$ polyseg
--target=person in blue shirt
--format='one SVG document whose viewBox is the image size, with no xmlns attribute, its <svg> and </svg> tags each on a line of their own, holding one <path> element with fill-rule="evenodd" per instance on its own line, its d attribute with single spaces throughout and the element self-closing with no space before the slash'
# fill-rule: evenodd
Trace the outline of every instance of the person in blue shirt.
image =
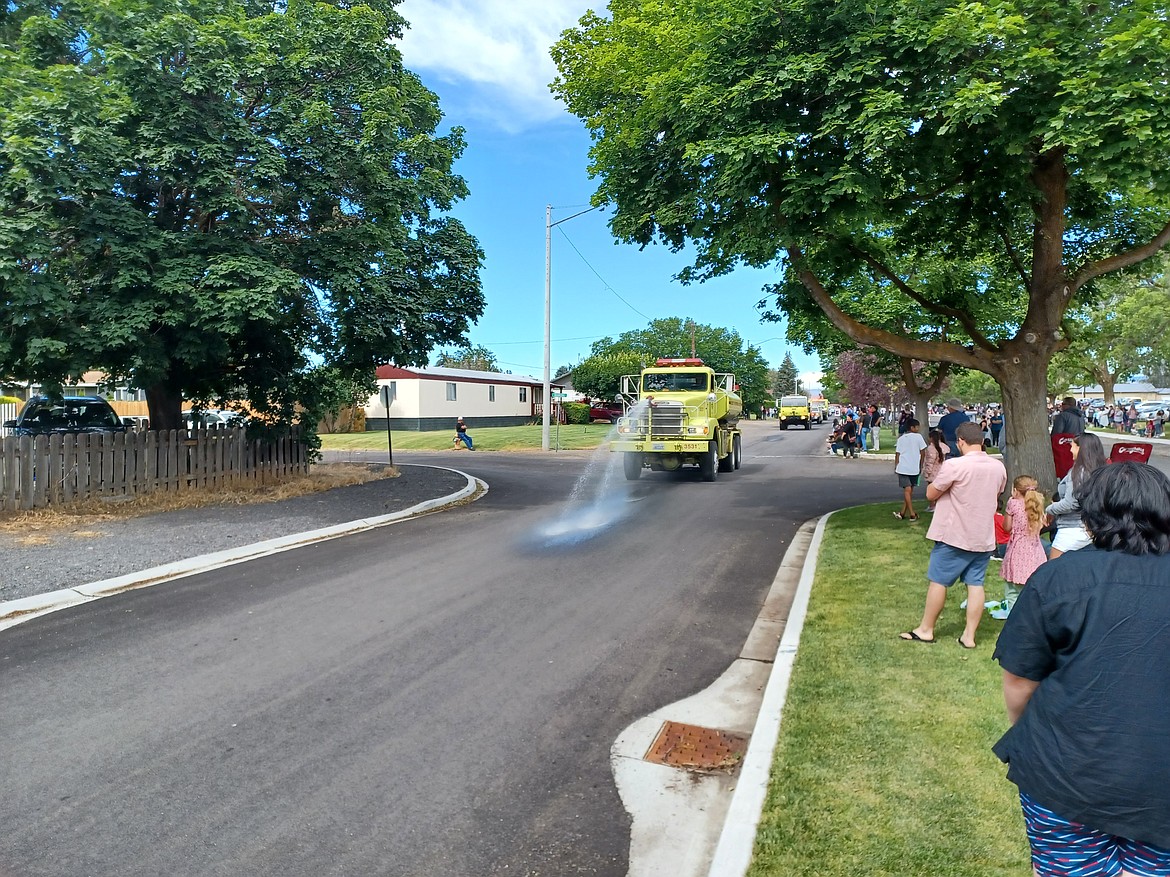
<svg viewBox="0 0 1170 877">
<path fill-rule="evenodd" d="M 952 398 L 945 403 L 949 412 L 941 418 L 937 427 L 942 431 L 944 440 L 951 449 L 951 454 L 954 458 L 960 455 L 956 437 L 956 429 L 963 423 L 970 421 L 964 409 L 963 403 L 958 398 Z"/>
</svg>

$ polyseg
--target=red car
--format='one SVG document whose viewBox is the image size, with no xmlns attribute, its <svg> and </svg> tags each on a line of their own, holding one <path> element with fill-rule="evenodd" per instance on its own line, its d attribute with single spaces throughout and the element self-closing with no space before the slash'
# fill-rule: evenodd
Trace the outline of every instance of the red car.
<svg viewBox="0 0 1170 877">
<path fill-rule="evenodd" d="M 624 414 L 621 404 L 616 402 L 597 402 L 591 404 L 590 411 L 590 421 L 604 420 L 612 424 Z"/>
</svg>

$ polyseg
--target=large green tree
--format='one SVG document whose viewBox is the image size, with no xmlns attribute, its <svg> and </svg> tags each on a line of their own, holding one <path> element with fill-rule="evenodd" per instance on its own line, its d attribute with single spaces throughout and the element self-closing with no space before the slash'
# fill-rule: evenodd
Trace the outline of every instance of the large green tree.
<svg viewBox="0 0 1170 877">
<path fill-rule="evenodd" d="M 1164 70 L 1170 67 L 1170 29 L 1165 1 L 1001 0 L 957 4 L 949 0 L 679 0 L 611 0 L 608 19 L 591 12 L 553 48 L 560 75 L 552 87 L 594 135 L 591 170 L 601 181 L 593 201 L 613 207 L 611 229 L 622 240 L 695 247 L 698 257 L 686 277 L 700 279 L 748 265 L 780 265 L 783 278 L 768 292 L 785 312 L 812 302 L 856 344 L 878 347 L 913 361 L 946 363 L 989 374 L 1001 390 L 1006 406 L 1006 447 L 1013 467 L 1053 480 L 1044 403 L 1048 360 L 1068 343 L 1061 322 L 1071 303 L 1090 299 L 1096 278 L 1135 266 L 1170 242 L 1170 179 L 1163 170 L 1170 147 L 1170 102 Z M 868 321 L 853 308 L 852 292 L 876 283 L 903 297 L 935 322 L 934 339 Z"/>
<path fill-rule="evenodd" d="M 317 393 L 311 367 L 321 362 L 367 378 L 378 363 L 421 364 L 435 345 L 463 343 L 468 324 L 482 312 L 479 247 L 464 227 L 442 214 L 468 191 L 451 166 L 464 147 L 460 129 L 440 135 L 438 99 L 405 67 L 393 41 L 405 27 L 391 0 L 315 2 L 311 0 L 10 0 L 0 12 L 0 80 L 6 84 L 0 119 L 0 372 L 51 383 L 94 368 L 146 390 L 153 424 L 177 427 L 182 399 L 245 398 L 256 412 L 288 422 L 296 411 L 314 411 Z"/>
<path fill-rule="evenodd" d="M 651 364 L 658 358 L 690 357 L 692 353 L 716 371 L 735 375 L 746 410 L 757 411 L 770 394 L 767 364 L 757 347 L 746 344 L 736 331 L 692 322 L 678 318 L 665 318 L 652 321 L 645 329 L 628 331 L 614 339 L 607 337 L 592 343 L 590 355 L 575 367 L 573 374 L 574 387 L 580 392 L 603 399 L 613 398 L 620 388 L 620 376 L 637 373 L 644 364 Z"/>
</svg>

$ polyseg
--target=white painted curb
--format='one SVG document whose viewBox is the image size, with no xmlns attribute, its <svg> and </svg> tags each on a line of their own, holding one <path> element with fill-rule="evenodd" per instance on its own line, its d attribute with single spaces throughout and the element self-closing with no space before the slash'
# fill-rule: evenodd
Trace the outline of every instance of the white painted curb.
<svg viewBox="0 0 1170 877">
<path fill-rule="evenodd" d="M 796 654 L 807 611 L 821 543 L 830 512 L 819 519 L 807 552 L 798 585 L 779 645 L 748 748 L 708 873 L 708 877 L 742 877 L 750 867 L 756 834 L 768 788 L 773 757 Z"/>
<path fill-rule="evenodd" d="M 466 485 L 455 493 L 420 503 L 400 511 L 273 539 L 199 556 L 96 582 L 11 601 L 0 603 L 0 631 L 48 613 L 126 591 L 146 587 L 304 546 L 379 527 L 430 512 L 467 498 L 480 491 L 480 496 L 487 493 L 488 485 L 465 472 L 447 467 L 427 466 L 463 475 L 467 480 Z"/>
</svg>

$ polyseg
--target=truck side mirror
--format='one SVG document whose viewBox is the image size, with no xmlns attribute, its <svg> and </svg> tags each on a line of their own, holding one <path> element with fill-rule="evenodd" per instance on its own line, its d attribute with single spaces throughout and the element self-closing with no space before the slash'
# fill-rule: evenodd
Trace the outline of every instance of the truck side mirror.
<svg viewBox="0 0 1170 877">
<path fill-rule="evenodd" d="M 3 427 L 7 429 L 12 429 L 17 428 L 18 422 L 16 419 L 11 419 L 3 422 Z"/>
</svg>

